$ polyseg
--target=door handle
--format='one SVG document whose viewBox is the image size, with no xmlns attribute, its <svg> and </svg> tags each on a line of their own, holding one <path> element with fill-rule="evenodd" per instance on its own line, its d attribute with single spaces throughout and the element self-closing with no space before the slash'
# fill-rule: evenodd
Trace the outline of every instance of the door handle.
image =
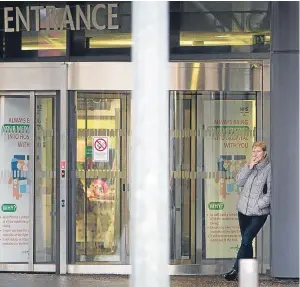
<svg viewBox="0 0 300 287">
<path fill-rule="evenodd" d="M 126 223 L 125 228 L 125 252 L 128 257 L 129 255 L 129 250 L 128 246 L 129 244 L 128 245 L 129 238 L 129 234 L 127 233 L 129 233 L 128 229 L 128 225 Z"/>
</svg>

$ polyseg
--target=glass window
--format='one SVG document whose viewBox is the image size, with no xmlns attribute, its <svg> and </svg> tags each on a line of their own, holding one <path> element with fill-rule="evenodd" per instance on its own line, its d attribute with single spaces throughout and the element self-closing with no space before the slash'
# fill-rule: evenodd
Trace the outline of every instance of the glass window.
<svg viewBox="0 0 300 287">
<path fill-rule="evenodd" d="M 106 28 L 102 30 L 96 29 L 94 25 L 91 30 L 85 30 L 85 36 L 89 41 L 89 48 L 126 48 L 131 47 L 132 43 L 131 30 L 131 5 L 128 1 L 128 3 L 108 4 L 104 5 L 106 7 L 100 10 L 95 14 L 98 22 L 103 22 L 103 27 L 106 26 Z M 95 5 L 91 5 L 91 10 L 94 12 L 97 5 L 93 4 Z M 111 24 L 108 23 L 111 21 Z"/>
<path fill-rule="evenodd" d="M 171 17 L 171 21 L 175 21 L 180 28 L 179 37 L 180 47 L 201 47 L 206 48 L 202 50 L 208 53 L 212 53 L 215 49 L 216 52 L 267 52 L 270 46 L 270 2 L 254 2 L 250 1 L 240 2 L 212 2 L 188 1 L 182 2 L 180 7 L 171 8 L 171 13 L 177 13 L 180 9 L 180 17 Z"/>
<path fill-rule="evenodd" d="M 85 55 L 91 53 L 102 54 L 111 53 L 119 53 L 118 51 L 125 48 L 128 52 L 132 44 L 131 25 L 131 2 L 105 2 L 101 3 L 87 2 L 85 5 L 77 5 L 73 7 L 73 12 L 75 16 L 77 26 L 76 31 L 72 31 L 71 55 L 78 56 Z"/>
<path fill-rule="evenodd" d="M 66 55 L 67 46 L 66 37 L 67 33 L 64 19 L 65 15 L 65 5 L 51 2 L 51 8 L 45 8 L 50 5 L 49 3 L 25 2 L 26 3 L 6 4 L 2 15 L 6 14 L 8 18 L 5 22 L 3 17 L 2 19 L 4 26 L 5 34 L 4 38 L 3 53 L 3 58 L 49 57 L 53 56 L 57 57 Z"/>
<path fill-rule="evenodd" d="M 48 10 L 44 8 L 39 11 L 40 23 L 39 27 L 40 31 L 22 31 L 21 46 L 21 51 L 36 51 L 38 57 L 62 56 L 66 56 L 66 46 L 67 48 L 66 39 L 66 30 L 58 31 L 60 30 L 51 30 L 47 29 L 48 23 L 48 17 L 55 17 L 55 23 L 61 23 L 63 18 L 64 8 L 56 8 L 54 12 L 54 10 Z M 31 19 L 34 19 L 34 11 L 31 11 Z"/>
<path fill-rule="evenodd" d="M 2 45 L 0 44 L 0 56 L 9 59 L 13 58 L 56 57 L 89 56 L 124 55 L 129 57 L 132 44 L 132 9 L 130 1 L 119 2 L 103 1 L 96 2 L 52 2 L 27 2 L 12 4 L 5 3 L 1 13 L 0 26 L 4 40 Z M 264 52 L 269 52 L 270 46 L 270 2 L 265 1 L 261 2 L 250 1 L 238 2 L 234 1 L 214 2 L 190 1 L 170 1 L 170 42 L 171 54 L 178 53 L 226 53 L 243 52 L 247 53 Z M 8 18 L 4 21 L 5 12 Z"/>
</svg>

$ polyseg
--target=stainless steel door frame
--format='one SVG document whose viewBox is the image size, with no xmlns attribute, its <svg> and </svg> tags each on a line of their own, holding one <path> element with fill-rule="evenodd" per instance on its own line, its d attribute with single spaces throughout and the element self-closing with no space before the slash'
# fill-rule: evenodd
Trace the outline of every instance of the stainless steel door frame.
<svg viewBox="0 0 300 287">
<path fill-rule="evenodd" d="M 129 217 L 128 210 L 129 196 L 128 171 L 129 163 L 127 159 L 129 154 L 128 131 L 128 109 L 129 109 L 127 96 L 130 94 L 125 91 L 120 92 L 112 91 L 113 92 L 105 91 L 80 91 L 70 92 L 76 99 L 80 93 L 80 97 L 87 98 L 95 97 L 97 100 L 102 99 L 104 100 L 109 99 L 116 99 L 120 100 L 120 109 L 118 117 L 116 119 L 120 128 L 119 132 L 121 137 L 121 141 L 117 145 L 120 149 L 121 156 L 120 169 L 121 172 L 114 175 L 120 182 L 120 190 L 118 191 L 120 196 L 120 212 L 119 216 L 120 226 L 120 245 L 117 247 L 120 248 L 120 255 L 102 255 L 103 260 L 102 264 L 107 261 L 115 262 L 121 264 L 129 264 Z M 68 265 L 71 266 L 76 262 L 76 255 L 74 258 L 74 249 L 73 251 L 72 262 Z M 76 239 L 73 238 L 71 248 L 74 248 Z M 76 237 L 76 232 L 73 231 L 69 236 Z M 77 117 L 72 117 L 72 121 L 77 121 Z M 87 266 L 89 263 L 85 261 L 84 265 Z M 75 213 L 72 213 L 71 217 L 75 217 Z M 74 221 L 71 228 L 74 229 Z M 108 176 L 109 172 L 106 172 L 106 176 Z M 74 188 L 74 184 L 73 182 L 72 191 Z M 73 131 L 78 133 L 77 129 Z M 73 201 L 73 209 L 75 204 Z M 77 125 L 71 124 L 75 127 Z M 105 130 L 104 127 L 101 131 Z M 70 135 L 73 139 L 74 136 Z"/>
<path fill-rule="evenodd" d="M 170 111 L 174 110 L 177 117 L 177 131 L 182 137 L 186 136 L 186 131 L 183 130 L 181 114 L 182 108 L 182 101 L 177 101 L 177 111 L 172 104 L 172 97 L 184 100 L 192 100 L 191 109 L 192 120 L 191 131 L 191 135 L 196 134 L 195 135 L 196 143 L 193 143 L 193 137 L 191 136 L 191 146 L 192 150 L 191 157 L 196 161 L 192 164 L 191 175 L 195 169 L 198 172 L 203 172 L 203 162 L 204 152 L 203 148 L 202 137 L 197 135 L 202 135 L 202 128 L 204 124 L 203 117 L 203 101 L 206 100 L 215 99 L 216 92 L 212 91 L 211 92 L 205 91 L 190 92 L 186 91 L 182 92 L 171 91 L 170 96 Z M 202 239 L 203 229 L 203 191 L 202 180 L 199 178 L 193 179 L 190 176 L 192 186 L 195 185 L 191 190 L 191 203 L 195 203 L 191 206 L 191 258 L 193 264 L 199 264 L 203 270 L 208 269 L 215 273 L 218 270 L 223 270 L 224 272 L 232 266 L 233 260 L 228 259 L 206 260 L 202 261 L 203 248 L 203 237 Z M 181 254 L 181 242 L 182 230 L 181 217 L 175 210 L 181 210 L 181 192 L 177 194 L 174 199 L 174 204 L 171 210 L 172 218 L 171 222 L 173 248 L 175 258 L 179 259 Z M 253 92 L 253 95 L 257 95 L 257 102 L 261 101 L 261 93 Z M 170 128 L 173 132 L 172 122 L 170 120 Z M 240 95 L 247 95 L 247 92 L 241 92 Z M 194 248 L 196 248 L 196 256 L 193 255 Z M 237 96 L 238 92 L 235 92 L 232 98 Z M 228 92 L 229 96 L 226 100 L 230 100 L 230 92 Z M 256 111 L 262 112 L 259 107 Z M 258 125 L 263 123 L 257 120 Z M 172 160 L 170 157 L 170 164 L 172 164 Z M 222 96 L 223 92 L 218 92 Z M 196 150 L 198 150 L 197 155 L 197 159 L 196 156 Z M 172 149 L 172 145 L 170 145 L 171 151 Z M 260 241 L 258 239 L 258 247 Z M 184 264 L 184 260 L 180 263 Z M 198 234 L 196 236 L 192 234 Z"/>
<path fill-rule="evenodd" d="M 31 91 L 39 92 L 46 91 L 60 91 L 61 106 L 59 118 L 61 125 L 61 134 L 59 140 L 59 144 L 61 148 L 60 153 L 61 160 L 66 160 L 67 156 L 67 146 L 66 144 L 68 135 L 67 124 L 67 103 L 67 91 L 70 84 L 68 74 L 70 63 L 65 63 L 34 62 L 30 63 L 26 62 L 13 62 L 9 63 L 5 62 L 0 64 L 0 71 L 5 77 L 0 77 L 0 90 L 21 93 L 28 93 Z M 56 272 L 63 274 L 67 272 L 67 223 L 66 208 L 68 204 L 66 200 L 68 183 L 66 179 L 68 176 L 66 168 L 65 178 L 60 180 L 60 197 L 57 201 L 58 204 L 65 202 L 64 207 L 61 205 L 57 206 L 57 211 L 60 211 L 61 215 L 57 222 L 57 226 L 61 228 L 56 230 L 56 234 L 60 241 L 57 245 L 58 257 L 56 264 L 48 268 L 49 265 L 43 265 L 33 266 L 39 273 L 43 268 L 43 266 L 47 266 L 44 270 L 46 272 L 54 270 L 53 266 L 56 266 Z M 24 271 L 24 266 L 20 266 L 23 271 Z M 10 265 L 10 268 L 16 268 Z"/>
<path fill-rule="evenodd" d="M 172 238 L 173 246 L 173 252 L 174 260 L 178 260 L 182 259 L 181 254 L 182 229 L 181 214 L 182 192 L 176 192 L 174 198 L 172 196 L 172 203 L 175 204 L 171 207 L 172 209 L 171 229 L 173 232 L 172 236 L 175 236 Z M 177 104 L 172 105 L 174 109 L 174 117 L 172 120 L 172 125 L 174 121 L 174 128 L 170 131 L 183 130 L 183 104 L 182 100 L 177 101 L 177 93 L 170 92 L 170 103 L 176 102 Z M 179 165 L 179 169 L 181 169 L 182 161 L 182 156 L 181 150 L 182 152 L 182 142 L 180 139 L 178 149 L 180 150 L 179 153 L 173 156 L 180 158 L 175 161 L 179 160 Z M 175 191 L 181 190 L 181 182 L 175 181 Z M 175 172 L 178 167 L 175 165 Z M 175 163 L 171 162 L 171 163 L 172 166 Z M 175 139 L 175 134 L 174 137 Z"/>
<path fill-rule="evenodd" d="M 126 119 L 127 127 L 127 134 L 126 139 L 127 143 L 126 148 L 126 154 L 127 160 L 126 164 L 127 174 L 127 179 L 130 179 L 131 173 L 130 159 L 131 157 L 131 103 L 131 94 L 132 93 L 128 92 L 123 96 L 126 98 L 126 113 L 127 121 Z M 124 262 L 127 264 L 130 264 L 130 221 L 129 223 L 130 215 L 130 198 L 131 190 L 129 180 L 127 181 L 126 190 L 126 204 L 128 208 L 127 209 L 127 215 L 125 231 L 125 239 L 124 244 L 125 244 L 124 248 L 125 254 Z"/>
<path fill-rule="evenodd" d="M 61 264 L 61 258 L 66 252 L 60 248 L 67 241 L 66 237 L 60 235 L 65 232 L 64 226 L 60 223 L 62 218 L 61 214 L 63 214 L 65 208 L 63 204 L 61 204 L 61 180 L 63 179 L 61 175 L 61 165 L 60 156 L 62 151 L 60 147 L 62 142 L 66 139 L 60 134 L 64 125 L 63 120 L 60 120 L 62 115 L 66 115 L 66 112 L 60 109 L 61 98 L 61 91 L 56 91 L 50 90 L 48 91 L 34 91 L 35 101 L 35 118 L 36 116 L 35 125 L 35 135 L 36 139 L 35 146 L 39 144 L 40 136 L 45 136 L 43 133 L 39 136 L 38 132 L 39 119 L 37 117 L 39 113 L 38 107 L 41 100 L 46 99 L 50 99 L 53 101 L 52 106 L 52 125 L 51 131 L 52 143 L 55 147 L 55 153 L 52 154 L 54 163 L 52 172 L 54 177 L 53 184 L 52 205 L 53 203 L 51 215 L 55 219 L 51 219 L 51 223 L 56 227 L 51 229 L 52 255 L 55 259 L 52 263 L 36 263 L 34 266 L 34 272 L 55 272 L 59 275 L 60 271 L 63 275 L 63 270 L 61 270 L 61 266 L 66 268 L 66 259 L 64 259 L 65 264 Z M 47 132 L 46 137 L 50 135 Z M 38 151 L 35 151 L 36 156 Z M 36 237 L 34 242 L 37 242 Z"/>
<path fill-rule="evenodd" d="M 56 268 L 55 264 L 52 263 L 48 264 L 35 264 L 34 260 L 35 252 L 34 248 L 35 234 L 35 186 L 34 188 L 35 180 L 35 127 L 36 123 L 35 116 L 36 110 L 35 103 L 36 97 L 41 96 L 56 96 L 56 92 L 52 92 L 18 91 L 5 91 L 1 90 L 0 93 L 0 97 L 4 96 L 15 97 L 28 97 L 29 101 L 29 107 L 30 131 L 31 136 L 30 139 L 30 147 L 29 158 L 30 158 L 28 166 L 29 171 L 28 174 L 28 184 L 30 197 L 29 204 L 29 226 L 28 263 L 6 263 L 0 264 L 0 270 L 8 272 L 55 272 Z"/>
<path fill-rule="evenodd" d="M 191 177 L 185 175 L 187 171 L 183 163 L 187 161 L 182 153 L 183 146 L 187 144 L 182 142 L 188 138 L 189 142 L 190 155 L 188 159 L 189 165 L 189 175 L 196 171 L 196 161 L 195 157 L 196 151 L 196 137 L 193 132 L 196 126 L 196 98 L 191 95 L 185 95 L 176 91 L 171 91 L 169 96 L 170 110 L 170 161 L 171 173 L 170 190 L 171 194 L 170 198 L 171 202 L 170 210 L 171 214 L 171 247 L 173 250 L 171 257 L 172 262 L 184 262 L 188 264 L 195 261 L 196 256 L 195 233 L 195 216 L 196 208 L 195 204 L 196 192 L 195 180 Z M 190 226 L 189 237 L 190 247 L 189 245 L 190 252 L 189 256 L 182 254 L 182 226 L 182 215 L 183 207 L 182 203 L 184 198 L 183 195 L 182 182 L 180 181 L 180 172 L 181 174 L 181 180 L 189 180 L 190 186 Z M 189 127 L 184 127 L 184 123 L 186 122 L 184 111 L 184 101 L 188 101 L 190 106 L 189 113 Z M 174 186 L 172 183 L 173 179 L 175 182 Z"/>
<path fill-rule="evenodd" d="M 21 264 L 8 263 L 0 264 L 0 270 L 4 271 L 8 271 L 12 270 L 17 271 L 33 271 L 34 259 L 34 206 L 34 159 L 34 135 L 35 109 L 35 105 L 34 92 L 18 91 L 0 91 L 0 96 L 1 98 L 5 96 L 13 98 L 16 97 L 25 98 L 29 98 L 29 104 L 30 110 L 29 110 L 30 130 L 30 145 L 29 158 L 28 171 L 29 169 L 28 176 L 29 204 L 29 219 L 28 252 L 28 263 L 19 263 Z"/>
<path fill-rule="evenodd" d="M 266 85 L 261 82 L 266 78 L 261 76 L 261 64 L 263 61 L 259 59 L 252 60 L 246 59 L 241 60 L 221 59 L 217 61 L 203 59 L 203 61 L 196 62 L 192 61 L 188 62 L 174 62 L 170 63 L 170 70 L 171 78 L 169 90 L 177 92 L 184 91 L 204 91 L 203 93 L 209 94 L 215 91 L 239 91 L 243 92 L 258 91 L 260 97 L 264 97 L 264 90 Z M 70 68 L 69 81 L 68 88 L 74 90 L 96 91 L 107 90 L 121 91 L 124 90 L 132 90 L 131 80 L 132 74 L 132 63 L 71 63 Z M 227 265 L 221 266 L 224 263 L 208 265 L 202 265 L 198 260 L 194 265 L 170 265 L 170 274 L 178 275 L 189 274 L 219 274 L 223 271 L 226 271 Z M 130 274 L 130 266 L 126 265 L 103 266 L 101 265 L 68 265 L 68 272 L 73 273 L 112 274 L 113 273 L 122 274 Z M 202 251 L 202 237 L 197 235 L 196 250 L 196 259 Z M 198 205 L 201 204 L 201 198 L 196 194 L 197 207 L 196 212 L 198 218 L 202 212 Z M 196 221 L 196 234 L 202 233 L 201 222 Z M 257 114 L 261 113 L 263 106 L 257 103 Z M 258 239 L 258 254 L 263 247 L 259 243 L 259 234 Z M 257 123 L 262 127 L 262 120 L 258 119 Z M 93 74 L 93 79 L 88 75 Z M 97 72 L 101 70 L 101 75 Z M 81 73 L 84 76 L 80 77 Z M 266 125 L 263 125 L 264 130 Z"/>
</svg>

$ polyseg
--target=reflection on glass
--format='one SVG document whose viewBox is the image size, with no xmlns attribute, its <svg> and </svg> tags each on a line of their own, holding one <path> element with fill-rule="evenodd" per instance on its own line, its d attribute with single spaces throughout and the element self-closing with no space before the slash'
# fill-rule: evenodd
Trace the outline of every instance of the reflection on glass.
<svg viewBox="0 0 300 287">
<path fill-rule="evenodd" d="M 35 136 L 35 252 L 34 254 L 36 263 L 44 263 L 55 262 L 55 235 L 56 227 L 55 221 L 56 183 L 56 136 L 55 138 L 56 122 L 55 99 L 50 97 L 36 97 L 36 113 Z"/>
<path fill-rule="evenodd" d="M 258 33 L 244 32 L 240 33 L 236 32 L 213 32 L 209 33 L 205 32 L 180 32 L 180 45 L 183 46 L 250 46 L 259 44 L 264 45 L 270 45 L 270 31 L 261 31 Z"/>
<path fill-rule="evenodd" d="M 214 2 L 192 1 L 183 2 L 182 12 L 180 22 L 180 46 L 200 46 L 204 47 L 209 46 L 224 46 L 234 48 L 233 51 L 250 52 L 264 48 L 268 48 L 270 44 L 270 7 L 268 2 L 238 2 L 232 1 Z M 178 20 L 174 16 L 174 21 Z"/>
<path fill-rule="evenodd" d="M 33 51 L 38 50 L 38 56 L 42 57 L 49 56 L 64 56 L 66 53 L 66 31 L 41 31 L 39 32 L 22 32 L 22 50 L 27 51 Z"/>
<path fill-rule="evenodd" d="M 109 262 L 120 261 L 121 252 L 120 251 L 120 214 L 121 154 L 121 147 L 122 143 L 120 135 L 121 123 L 121 99 L 103 98 L 92 95 L 91 97 L 77 97 L 77 190 L 76 237 L 76 255 L 77 261 L 104 261 Z M 107 158 L 102 162 L 98 162 L 94 156 L 93 137 L 102 137 L 108 137 L 107 152 Z"/>
<path fill-rule="evenodd" d="M 84 33 L 86 48 L 94 49 L 107 48 L 128 48 L 132 46 L 131 23 L 131 2 L 127 1 L 117 3 L 112 10 L 112 14 L 109 14 L 108 3 L 105 7 L 105 9 L 99 9 L 97 13 L 94 21 L 92 21 L 91 29 L 87 29 L 84 27 L 81 28 Z M 104 30 L 99 30 L 94 27 L 96 21 Z M 83 5 L 82 7 L 86 12 L 87 8 L 87 5 Z M 95 9 L 95 5 L 91 5 L 90 10 Z"/>
<path fill-rule="evenodd" d="M 86 37 L 89 38 L 90 48 L 126 48 L 131 47 L 132 43 L 132 38 L 131 34 L 127 33 L 107 33 L 99 34 L 99 30 L 97 34 L 96 32 L 98 31 L 93 31 L 96 33 L 92 34 L 92 31 L 86 33 Z"/>
<path fill-rule="evenodd" d="M 49 19 L 47 17 L 54 16 L 49 14 L 48 16 L 46 12 L 46 8 L 40 10 L 40 31 L 36 32 L 37 31 L 22 31 L 22 38 L 21 50 L 28 51 L 37 51 L 39 57 L 60 56 L 64 56 L 66 53 L 66 30 L 61 31 L 57 30 L 56 31 L 52 30 L 46 29 L 48 24 Z M 55 19 L 56 23 L 61 23 L 63 16 L 63 9 L 57 8 L 55 11 Z M 31 11 L 31 18 L 34 19 L 34 11 Z"/>
</svg>

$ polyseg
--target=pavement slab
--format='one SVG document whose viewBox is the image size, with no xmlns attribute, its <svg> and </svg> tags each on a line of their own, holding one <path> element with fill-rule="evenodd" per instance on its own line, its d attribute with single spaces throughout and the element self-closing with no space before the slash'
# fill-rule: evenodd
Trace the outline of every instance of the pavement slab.
<svg viewBox="0 0 300 287">
<path fill-rule="evenodd" d="M 26 274 L 0 273 L 0 287 L 126 287 L 130 285 L 128 276 L 96 275 L 60 275 L 62 276 L 45 274 Z M 227 282 L 220 276 L 171 276 L 171 287 L 183 287 L 206 286 L 212 286 L 216 287 L 221 286 L 238 286 L 238 282 Z M 259 286 L 299 286 L 299 280 L 281 280 L 263 276 L 261 276 Z"/>
</svg>

